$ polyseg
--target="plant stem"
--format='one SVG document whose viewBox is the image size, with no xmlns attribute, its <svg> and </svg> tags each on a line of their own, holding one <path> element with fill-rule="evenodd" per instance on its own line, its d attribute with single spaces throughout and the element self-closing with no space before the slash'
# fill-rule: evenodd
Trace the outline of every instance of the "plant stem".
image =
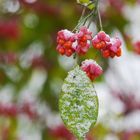
<svg viewBox="0 0 140 140">
<path fill-rule="evenodd" d="M 83 18 L 86 11 L 86 7 L 84 7 L 79 21 L 83 19 L 81 18 Z"/>
<path fill-rule="evenodd" d="M 76 66 L 78 64 L 77 60 L 78 62 L 78 57 L 76 53 L 73 55 L 74 62 L 74 66 Z"/>
<path fill-rule="evenodd" d="M 93 14 L 89 21 L 88 26 L 87 24 L 88 29 L 93 19 L 94 18 L 95 18 L 98 12 L 97 10 L 98 10 L 97 6 L 98 8 L 98 0 L 97 0 L 95 4 L 95 9 L 93 9 Z"/>
<path fill-rule="evenodd" d="M 84 6 L 82 13 L 77 25 L 73 30 L 74 31 L 77 29 L 83 18 L 86 11 L 86 8 L 88 7 Z"/>
<path fill-rule="evenodd" d="M 102 21 L 99 9 L 99 5 L 97 9 L 98 9 L 97 12 L 98 10 L 98 15 L 100 27 L 100 30 L 104 30 L 103 29 Z"/>
<path fill-rule="evenodd" d="M 91 16 L 95 17 L 97 13 L 98 5 L 98 0 L 96 0 L 95 4 L 95 8 L 84 18 L 83 17 L 85 13 L 86 9 L 88 6 L 89 5 L 93 3 L 95 2 L 92 2 L 88 4 L 88 5 L 84 7 L 82 14 L 79 20 L 77 25 L 73 30 L 73 32 L 79 28 L 81 26 L 86 24 L 87 19 L 91 17 Z M 91 24 L 87 25 L 90 26 L 90 25 Z"/>
<path fill-rule="evenodd" d="M 89 28 L 91 24 L 92 20 L 93 17 L 91 17 L 87 26 L 87 28 Z"/>
</svg>

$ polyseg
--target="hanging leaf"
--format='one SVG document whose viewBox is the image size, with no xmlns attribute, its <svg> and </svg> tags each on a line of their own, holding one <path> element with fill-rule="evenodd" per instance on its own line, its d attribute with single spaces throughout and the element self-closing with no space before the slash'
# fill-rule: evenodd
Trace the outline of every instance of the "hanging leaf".
<svg viewBox="0 0 140 140">
<path fill-rule="evenodd" d="M 62 92 L 60 96 L 59 102 L 59 106 L 61 117 L 65 124 L 71 132 L 77 136 L 78 140 L 84 140 L 85 137 L 91 126 L 92 126 L 96 123 L 98 114 L 98 99 L 96 93 L 90 80 L 87 76 L 85 72 L 83 72 L 78 65 L 75 69 L 69 72 L 67 78 L 66 78 L 62 87 Z"/>
<path fill-rule="evenodd" d="M 92 10 L 92 8 L 93 10 L 95 6 L 93 2 L 95 0 L 77 0 L 77 3 L 81 4 L 88 7 L 88 8 Z"/>
</svg>

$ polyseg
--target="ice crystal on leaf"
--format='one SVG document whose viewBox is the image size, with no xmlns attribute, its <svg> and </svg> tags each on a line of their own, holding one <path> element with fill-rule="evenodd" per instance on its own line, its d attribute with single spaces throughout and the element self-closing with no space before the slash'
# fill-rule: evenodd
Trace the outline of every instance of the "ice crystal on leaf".
<svg viewBox="0 0 140 140">
<path fill-rule="evenodd" d="M 92 83 L 84 71 L 83 72 L 79 66 L 78 66 L 69 72 L 67 77 L 66 78 L 62 87 L 62 92 L 60 96 L 59 103 L 60 114 L 65 124 L 71 132 L 73 132 L 78 139 L 79 140 L 84 140 L 85 137 L 91 126 L 92 126 L 96 123 L 98 114 L 98 100 L 95 89 L 93 87 Z"/>
</svg>

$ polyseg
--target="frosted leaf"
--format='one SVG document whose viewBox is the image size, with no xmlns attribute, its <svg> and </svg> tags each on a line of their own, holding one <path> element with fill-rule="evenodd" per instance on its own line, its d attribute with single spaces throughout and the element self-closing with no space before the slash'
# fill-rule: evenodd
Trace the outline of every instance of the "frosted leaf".
<svg viewBox="0 0 140 140">
<path fill-rule="evenodd" d="M 60 114 L 64 123 L 72 133 L 76 135 L 79 140 L 84 140 L 85 137 L 91 126 L 92 126 L 96 123 L 98 114 L 98 99 L 96 93 L 90 80 L 87 76 L 85 72 L 83 72 L 78 65 L 75 69 L 69 72 L 67 77 L 66 78 L 62 87 L 62 92 L 60 96 L 59 102 L 59 106 Z"/>
</svg>

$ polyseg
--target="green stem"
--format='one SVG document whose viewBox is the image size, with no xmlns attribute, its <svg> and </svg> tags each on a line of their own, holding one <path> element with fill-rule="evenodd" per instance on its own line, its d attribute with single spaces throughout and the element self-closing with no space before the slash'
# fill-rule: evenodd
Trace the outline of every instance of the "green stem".
<svg viewBox="0 0 140 140">
<path fill-rule="evenodd" d="M 86 11 L 86 7 L 84 7 L 79 21 L 77 22 L 80 22 L 84 16 L 84 15 Z"/>
<path fill-rule="evenodd" d="M 86 8 L 88 7 L 84 6 L 82 13 L 77 25 L 73 30 L 74 32 L 76 30 L 78 26 L 81 22 L 81 21 L 83 18 L 86 11 Z"/>
<path fill-rule="evenodd" d="M 76 53 L 73 55 L 74 63 L 74 67 L 77 66 L 78 62 L 76 61 L 78 61 L 78 57 Z"/>
<path fill-rule="evenodd" d="M 98 11 L 98 0 L 97 0 L 95 4 L 95 9 L 93 9 L 93 14 L 89 21 L 88 26 L 87 24 L 88 29 L 92 21 L 96 16 L 98 12 L 97 9 Z"/>
<path fill-rule="evenodd" d="M 99 5 L 97 9 L 98 9 L 98 16 L 99 20 L 100 30 L 104 30 L 103 29 L 102 21 L 99 9 Z"/>
<path fill-rule="evenodd" d="M 92 17 L 91 17 L 87 26 L 87 28 L 89 28 L 91 24 L 92 20 Z"/>
<path fill-rule="evenodd" d="M 79 30 L 79 27 L 86 24 L 87 19 L 91 17 L 91 16 L 95 17 L 97 13 L 97 8 L 98 10 L 97 6 L 98 8 L 98 0 L 95 2 L 95 6 L 95 8 L 90 12 L 92 13 L 89 13 L 84 19 L 83 17 L 85 13 L 85 11 L 88 5 L 92 4 L 93 3 L 94 3 L 94 2 L 93 2 L 87 5 L 83 10 L 80 20 L 79 20 L 77 25 L 74 29 L 73 31 L 77 30 L 78 28 Z M 90 26 L 90 25 L 89 24 L 89 26 Z"/>
</svg>

